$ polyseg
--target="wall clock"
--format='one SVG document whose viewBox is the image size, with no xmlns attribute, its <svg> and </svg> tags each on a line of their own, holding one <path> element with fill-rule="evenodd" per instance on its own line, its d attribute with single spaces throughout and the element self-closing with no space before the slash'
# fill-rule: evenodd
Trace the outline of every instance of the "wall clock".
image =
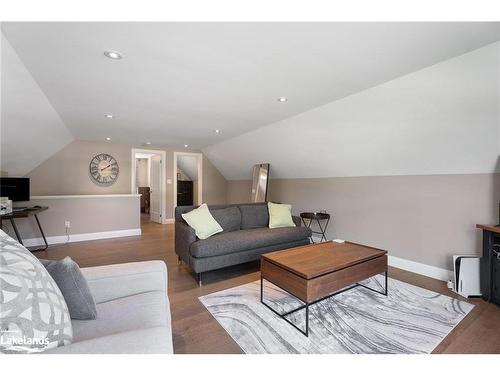
<svg viewBox="0 0 500 375">
<path fill-rule="evenodd" d="M 100 186 L 109 186 L 115 183 L 118 177 L 119 171 L 119 167 L 117 162 L 115 158 L 108 154 L 103 153 L 95 156 L 92 159 L 89 166 L 89 170 L 91 179 L 94 183 Z"/>
</svg>

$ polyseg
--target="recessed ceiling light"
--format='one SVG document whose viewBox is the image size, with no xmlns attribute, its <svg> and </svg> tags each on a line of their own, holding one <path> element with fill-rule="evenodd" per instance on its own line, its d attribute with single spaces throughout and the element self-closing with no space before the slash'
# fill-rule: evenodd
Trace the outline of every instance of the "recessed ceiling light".
<svg viewBox="0 0 500 375">
<path fill-rule="evenodd" d="M 285 102 L 289 100 L 285 97 L 279 97 L 277 100 L 280 102 Z"/>
<path fill-rule="evenodd" d="M 184 148 L 187 148 L 189 146 L 186 144 L 185 143 Z"/>
<path fill-rule="evenodd" d="M 220 130 L 219 129 L 215 129 L 215 133 L 219 134 L 220 132 Z"/>
<path fill-rule="evenodd" d="M 104 117 L 110 119 L 112 119 L 114 116 L 115 115 L 109 114 L 105 114 Z"/>
<path fill-rule="evenodd" d="M 122 54 L 120 52 L 114 51 L 105 51 L 104 54 L 107 57 L 111 59 L 118 60 L 122 58 Z"/>
<path fill-rule="evenodd" d="M 106 137 L 106 140 L 109 141 L 112 139 L 110 137 Z"/>
<path fill-rule="evenodd" d="M 145 145 L 151 145 L 151 142 L 147 141 L 149 142 L 145 142 Z"/>
</svg>

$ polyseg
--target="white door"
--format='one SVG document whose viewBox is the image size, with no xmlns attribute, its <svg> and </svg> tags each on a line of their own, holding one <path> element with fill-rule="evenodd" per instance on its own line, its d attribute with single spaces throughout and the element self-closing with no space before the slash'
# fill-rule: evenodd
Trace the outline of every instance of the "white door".
<svg viewBox="0 0 500 375">
<path fill-rule="evenodd" d="M 154 222 L 161 223 L 161 171 L 161 156 L 157 155 L 153 155 L 151 158 L 150 169 L 150 219 Z"/>
</svg>

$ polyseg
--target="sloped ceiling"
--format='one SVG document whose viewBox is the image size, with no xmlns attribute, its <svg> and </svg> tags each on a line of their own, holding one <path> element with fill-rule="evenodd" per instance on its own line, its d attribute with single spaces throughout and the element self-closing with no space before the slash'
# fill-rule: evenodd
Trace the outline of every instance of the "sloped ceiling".
<svg viewBox="0 0 500 375">
<path fill-rule="evenodd" d="M 192 180 L 194 181 L 198 179 L 198 157 L 178 155 L 177 164 L 180 169 Z"/>
<path fill-rule="evenodd" d="M 256 163 L 270 162 L 271 166 L 271 178 L 282 178 L 431 174 L 490 173 L 500 166 L 496 163 L 499 156 L 498 141 L 500 134 L 500 41 L 476 50 L 334 102 L 206 148 L 202 150 L 228 179 L 250 179 L 252 166 Z"/>
<path fill-rule="evenodd" d="M 72 141 L 73 137 L 38 85 L 23 64 L 9 43 L 2 34 L 1 42 L 1 150 L 0 171 L 8 173 L 9 176 L 22 176 L 26 174 L 42 162 Z"/>
<path fill-rule="evenodd" d="M 157 147 L 181 147 L 187 143 L 191 149 L 199 149 L 282 120 L 496 41 L 498 37 L 499 23 L 208 23 L 22 23 L 3 23 L 2 30 L 65 123 L 77 139 L 103 141 L 107 136 L 119 143 L 135 144 L 150 141 Z M 104 50 L 119 50 L 125 57 L 115 62 L 103 56 Z M 279 103 L 276 99 L 282 96 L 289 97 L 289 102 Z M 115 114 L 115 119 L 109 120 L 104 118 L 105 113 Z M 214 129 L 222 130 L 216 135 Z"/>
</svg>

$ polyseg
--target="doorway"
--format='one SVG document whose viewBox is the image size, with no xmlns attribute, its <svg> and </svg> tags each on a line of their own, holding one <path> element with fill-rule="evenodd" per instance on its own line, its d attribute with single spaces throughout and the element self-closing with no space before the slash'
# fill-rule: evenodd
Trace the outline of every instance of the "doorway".
<svg viewBox="0 0 500 375">
<path fill-rule="evenodd" d="M 141 223 L 152 222 L 162 224 L 166 223 L 165 218 L 165 208 L 166 188 L 165 190 L 166 165 L 165 161 L 166 157 L 165 151 L 140 149 L 132 149 L 131 189 L 133 194 L 141 194 L 140 205 Z"/>
<path fill-rule="evenodd" d="M 202 169 L 202 154 L 198 153 L 174 152 L 174 208 L 178 206 L 185 206 L 198 205 L 202 204 Z"/>
</svg>

